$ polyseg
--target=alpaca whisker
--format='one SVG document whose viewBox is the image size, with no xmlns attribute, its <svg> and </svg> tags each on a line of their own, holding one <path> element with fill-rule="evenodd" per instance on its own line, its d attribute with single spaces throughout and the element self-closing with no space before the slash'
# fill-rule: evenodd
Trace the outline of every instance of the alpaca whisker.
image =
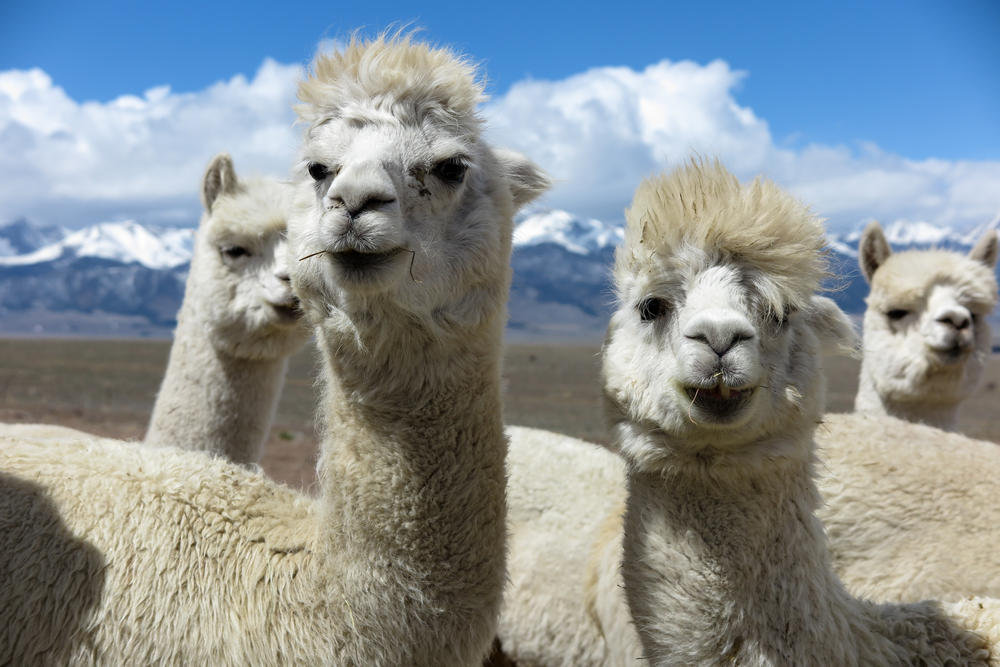
<svg viewBox="0 0 1000 667">
<path fill-rule="evenodd" d="M 422 284 L 422 281 L 415 278 L 413 274 L 413 267 L 415 259 L 415 251 L 410 249 L 403 249 L 411 254 L 411 260 L 409 264 L 409 274 L 413 282 L 420 284 Z"/>
<path fill-rule="evenodd" d="M 695 403 L 697 399 L 700 388 L 696 387 L 687 411 L 689 420 L 693 425 L 698 423 L 693 417 L 692 410 Z"/>
</svg>

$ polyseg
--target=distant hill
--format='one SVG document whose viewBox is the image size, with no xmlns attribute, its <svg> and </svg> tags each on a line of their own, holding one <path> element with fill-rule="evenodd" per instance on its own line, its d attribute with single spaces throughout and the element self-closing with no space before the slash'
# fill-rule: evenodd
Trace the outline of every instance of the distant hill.
<svg viewBox="0 0 1000 667">
<path fill-rule="evenodd" d="M 0 335 L 169 336 L 183 293 L 194 240 L 194 229 L 147 227 L 134 221 L 100 223 L 74 232 L 54 227 L 38 227 L 23 218 L 0 226 Z M 621 225 L 577 217 L 564 211 L 544 210 L 522 214 L 517 220 L 512 261 L 514 272 L 509 310 L 508 336 L 514 340 L 567 340 L 596 341 L 601 338 L 614 302 L 609 280 L 614 249 L 623 236 Z M 836 276 L 828 286 L 831 295 L 848 314 L 863 313 L 867 287 L 857 270 L 857 249 L 861 231 L 829 236 L 830 260 Z M 890 225 L 885 231 L 894 249 L 938 247 L 967 251 L 987 228 L 1000 228 L 999 219 L 965 234 L 929 225 Z"/>
</svg>

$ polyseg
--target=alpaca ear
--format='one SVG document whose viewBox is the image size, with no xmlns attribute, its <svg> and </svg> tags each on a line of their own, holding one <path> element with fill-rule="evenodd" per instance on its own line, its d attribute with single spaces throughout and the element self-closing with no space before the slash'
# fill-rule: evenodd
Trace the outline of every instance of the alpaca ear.
<svg viewBox="0 0 1000 667">
<path fill-rule="evenodd" d="M 891 253 L 890 247 L 878 222 L 873 221 L 864 230 L 859 248 L 859 265 L 866 280 L 870 285 L 873 275 L 877 269 Z"/>
<path fill-rule="evenodd" d="M 841 354 L 856 358 L 860 356 L 860 339 L 851 320 L 832 299 L 813 295 L 806 313 L 806 318 L 820 340 L 824 352 Z"/>
<path fill-rule="evenodd" d="M 515 207 L 519 209 L 537 198 L 551 187 L 551 181 L 546 173 L 531 161 L 519 153 L 506 149 L 494 149 L 494 154 L 512 194 Z"/>
<path fill-rule="evenodd" d="M 992 269 L 996 264 L 998 256 L 998 232 L 995 230 L 988 230 L 980 239 L 970 252 L 969 257 L 986 265 L 987 267 Z"/>
<path fill-rule="evenodd" d="M 221 193 L 232 194 L 238 190 L 239 186 L 232 160 L 228 154 L 222 153 L 213 158 L 207 168 L 202 181 L 201 199 L 206 212 L 211 212 L 213 203 Z"/>
</svg>

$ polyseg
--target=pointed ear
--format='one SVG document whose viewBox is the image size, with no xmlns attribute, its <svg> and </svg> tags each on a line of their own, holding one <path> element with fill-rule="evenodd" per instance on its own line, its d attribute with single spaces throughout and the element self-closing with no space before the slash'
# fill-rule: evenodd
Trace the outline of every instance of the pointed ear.
<svg viewBox="0 0 1000 667">
<path fill-rule="evenodd" d="M 832 299 L 814 295 L 811 299 L 806 315 L 808 321 L 819 338 L 824 352 L 842 354 L 846 356 L 856 357 L 860 356 L 860 339 L 851 320 L 836 304 Z"/>
<path fill-rule="evenodd" d="M 969 257 L 986 265 L 987 267 L 992 269 L 996 264 L 998 256 L 998 231 L 990 229 L 984 234 L 970 252 Z"/>
<path fill-rule="evenodd" d="M 211 212 L 213 204 L 220 194 L 231 194 L 239 190 L 239 185 L 231 158 L 227 153 L 221 153 L 213 158 L 207 168 L 202 181 L 201 198 L 204 207 L 207 212 Z"/>
<path fill-rule="evenodd" d="M 859 264 L 866 281 L 870 284 L 874 273 L 891 253 L 890 247 L 878 222 L 873 221 L 864 230 L 859 247 Z"/>
<path fill-rule="evenodd" d="M 496 158 L 513 197 L 515 207 L 519 209 L 537 198 L 551 187 L 551 181 L 546 173 L 531 161 L 519 153 L 506 149 L 494 149 L 494 154 Z"/>
</svg>

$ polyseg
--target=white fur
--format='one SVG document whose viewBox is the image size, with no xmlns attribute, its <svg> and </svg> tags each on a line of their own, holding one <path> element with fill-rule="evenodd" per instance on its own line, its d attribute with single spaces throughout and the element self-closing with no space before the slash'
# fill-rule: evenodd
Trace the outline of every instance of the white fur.
<svg viewBox="0 0 1000 667">
<path fill-rule="evenodd" d="M 413 278 L 405 260 L 345 269 L 335 254 L 359 239 L 329 234 L 338 219 L 322 202 L 329 188 L 302 179 L 298 213 L 288 226 L 292 280 L 317 333 L 324 360 L 322 409 L 328 427 L 318 467 L 319 498 L 308 498 L 243 468 L 197 452 L 100 440 L 59 443 L 7 438 L 0 445 L 0 580 L 14 583 L 0 588 L 0 663 L 142 664 L 467 665 L 481 661 L 494 636 L 504 575 L 505 441 L 501 420 L 499 363 L 515 202 L 529 201 L 548 181 L 525 159 L 498 161 L 476 132 L 454 136 L 456 126 L 478 127 L 464 101 L 479 87 L 450 54 L 402 39 L 351 42 L 342 55 L 318 60 L 307 91 L 339 80 L 327 93 L 303 95 L 308 130 L 304 152 L 335 162 L 350 175 L 355 159 L 371 159 L 355 140 L 391 135 L 399 141 L 378 143 L 394 185 L 395 207 L 356 215 L 366 237 L 403 239 L 413 253 Z M 470 167 L 462 183 L 446 185 L 433 172 L 425 175 L 426 195 L 409 186 L 419 165 L 404 161 L 418 151 L 461 150 Z M 381 131 L 372 136 L 369 125 L 340 124 L 334 116 L 339 104 L 376 113 Z M 396 87 L 368 89 L 372 73 L 396 81 Z M 508 179 L 505 167 L 514 163 L 532 179 Z"/>
<path fill-rule="evenodd" d="M 858 254 L 862 270 L 871 287 L 864 323 L 864 353 L 855 410 L 868 414 L 887 414 L 952 430 L 956 429 L 959 404 L 975 391 L 990 353 L 991 337 L 987 317 L 997 304 L 997 281 L 993 270 L 997 256 L 997 234 L 990 229 L 968 256 L 938 250 L 892 253 L 879 225 L 873 221 L 864 232 Z"/>
<path fill-rule="evenodd" d="M 630 598 L 645 636 L 645 654 L 624 602 L 620 579 L 622 464 L 595 455 L 588 444 L 549 434 L 511 429 L 511 584 L 506 593 L 499 638 L 504 653 L 519 664 L 628 665 L 645 656 L 657 664 L 844 664 L 925 661 L 939 665 L 949 656 L 973 663 L 986 655 L 982 640 L 995 641 L 996 605 L 991 602 L 940 608 L 932 604 L 878 608 L 849 598 L 830 570 L 821 528 L 812 514 L 818 498 L 810 480 L 812 429 L 822 407 L 822 384 L 816 362 L 821 342 L 851 346 L 850 324 L 829 300 L 812 298 L 812 307 L 793 313 L 776 331 L 768 302 L 739 293 L 748 288 L 702 257 L 713 255 L 745 272 L 729 245 L 670 251 L 685 223 L 649 247 L 651 236 L 634 233 L 639 223 L 663 214 L 633 206 L 629 220 L 632 238 L 644 241 L 619 250 L 618 278 L 622 305 L 614 316 L 605 349 L 606 388 L 621 448 L 629 462 L 631 484 L 644 502 L 629 501 L 632 536 Z M 721 340 L 734 344 L 724 357 L 729 377 L 765 378 L 773 402 L 749 401 L 750 415 L 729 424 L 714 422 L 677 389 L 703 373 L 710 389 L 717 379 L 704 348 Z M 680 192 L 685 203 L 693 199 L 683 183 L 700 180 L 700 191 L 711 193 L 718 177 L 690 168 L 663 181 L 644 184 L 640 191 Z M 770 239 L 772 251 L 812 245 L 802 236 L 822 234 L 814 220 L 786 215 L 786 231 Z M 846 512 L 855 512 L 859 496 L 874 509 L 859 516 L 859 533 L 875 522 L 880 495 L 851 487 L 854 494 L 837 497 Z M 672 297 L 664 316 L 642 322 L 642 302 L 650 295 Z M 823 268 L 819 262 L 801 276 L 801 285 L 814 289 Z M 567 466 L 586 481 L 584 490 L 565 482 Z M 732 223 L 768 218 L 766 207 Z M 657 257 L 656 264 L 628 264 L 630 257 Z M 705 563 L 706 547 L 725 547 Z M 849 466 L 852 440 L 840 458 Z M 569 527 L 562 532 L 550 512 Z M 878 563 L 887 572 L 898 564 Z M 687 224 L 700 222 L 694 210 Z M 726 243 L 724 232 L 713 243 Z M 574 655 L 565 646 L 580 646 Z"/>
<path fill-rule="evenodd" d="M 239 181 L 229 156 L 222 153 L 211 161 L 202 180 L 202 198 L 205 209 L 197 235 L 191 267 L 166 371 L 150 420 L 145 442 L 208 451 L 238 463 L 258 463 L 277 406 L 289 356 L 301 347 L 309 333 L 299 319 L 298 301 L 291 291 L 285 238 L 292 186 L 271 180 Z"/>
</svg>

